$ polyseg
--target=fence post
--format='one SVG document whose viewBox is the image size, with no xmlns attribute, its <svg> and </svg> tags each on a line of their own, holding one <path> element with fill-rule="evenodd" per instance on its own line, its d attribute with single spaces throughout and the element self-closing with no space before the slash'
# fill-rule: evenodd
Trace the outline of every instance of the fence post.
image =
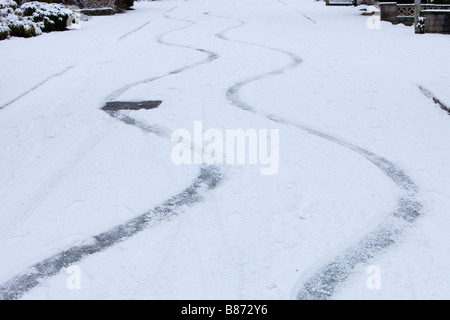
<svg viewBox="0 0 450 320">
<path fill-rule="evenodd" d="M 421 32 L 419 27 L 418 25 L 419 19 L 421 12 L 421 0 L 415 0 L 415 10 L 414 21 L 415 33 L 419 33 Z"/>
</svg>

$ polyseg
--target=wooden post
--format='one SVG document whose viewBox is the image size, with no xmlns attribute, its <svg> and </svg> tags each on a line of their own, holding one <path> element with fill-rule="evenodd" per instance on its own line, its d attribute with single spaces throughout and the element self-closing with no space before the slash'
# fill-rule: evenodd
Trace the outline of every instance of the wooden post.
<svg viewBox="0 0 450 320">
<path fill-rule="evenodd" d="M 414 19 L 415 33 L 420 33 L 420 30 L 418 26 L 419 19 L 421 12 L 421 0 L 415 0 L 415 12 Z"/>
</svg>

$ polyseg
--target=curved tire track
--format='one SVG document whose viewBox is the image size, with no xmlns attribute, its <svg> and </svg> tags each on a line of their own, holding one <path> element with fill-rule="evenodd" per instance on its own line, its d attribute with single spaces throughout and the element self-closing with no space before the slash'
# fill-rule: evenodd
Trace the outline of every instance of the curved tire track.
<svg viewBox="0 0 450 320">
<path fill-rule="evenodd" d="M 209 166 L 201 168 L 200 173 L 193 183 L 180 193 L 170 198 L 160 205 L 106 232 L 101 233 L 90 238 L 80 245 L 77 245 L 56 254 L 40 262 L 33 265 L 25 271 L 17 275 L 5 283 L 0 288 L 0 299 L 5 300 L 10 300 L 19 298 L 25 293 L 36 286 L 44 279 L 58 274 L 64 268 L 68 267 L 73 264 L 88 256 L 102 251 L 127 239 L 145 229 L 154 226 L 163 221 L 167 221 L 183 212 L 185 206 L 191 206 L 202 200 L 202 197 L 205 192 L 214 189 L 220 182 L 222 178 L 219 169 L 213 166 Z"/>
<path fill-rule="evenodd" d="M 280 75 L 289 70 L 296 68 L 302 63 L 302 59 L 296 54 L 260 44 L 232 39 L 226 36 L 227 32 L 245 26 L 245 22 L 234 18 L 204 13 L 208 16 L 231 20 L 239 23 L 235 26 L 231 27 L 215 35 L 220 39 L 241 44 L 248 45 L 284 54 L 290 58 L 291 62 L 283 67 L 251 77 L 235 84 L 227 90 L 226 97 L 231 104 L 241 109 L 266 118 L 277 123 L 297 128 L 307 133 L 341 146 L 358 154 L 375 165 L 405 193 L 397 202 L 396 209 L 388 214 L 385 222 L 377 226 L 360 240 L 334 257 L 305 281 L 295 297 L 298 299 L 330 299 L 340 286 L 352 273 L 356 266 L 371 259 L 396 242 L 398 238 L 419 216 L 422 205 L 417 199 L 418 190 L 416 184 L 404 171 L 388 160 L 372 152 L 328 134 L 298 123 L 270 114 L 259 111 L 241 99 L 239 95 L 241 89 L 248 84 L 270 76 Z"/>
<path fill-rule="evenodd" d="M 180 193 L 170 198 L 158 206 L 110 230 L 96 235 L 88 239 L 81 244 L 60 252 L 33 265 L 23 272 L 18 274 L 0 286 L 0 300 L 11 300 L 19 298 L 46 278 L 57 275 L 61 270 L 73 264 L 90 255 L 101 252 L 131 237 L 144 229 L 154 226 L 163 221 L 167 221 L 183 212 L 186 206 L 191 206 L 202 200 L 205 193 L 215 188 L 222 181 L 223 177 L 219 168 L 213 165 L 202 166 L 196 179 L 185 189 Z M 165 36 L 173 32 L 179 31 L 194 26 L 195 22 L 189 20 L 172 18 L 168 14 L 177 6 L 164 13 L 164 18 L 187 22 L 189 25 L 169 31 L 159 36 L 157 41 L 164 45 L 192 49 L 207 54 L 207 58 L 195 63 L 172 71 L 157 77 L 145 79 L 123 87 L 115 91 L 107 97 L 109 102 L 129 89 L 137 85 L 151 82 L 175 74 L 192 69 L 203 64 L 213 61 L 219 57 L 216 53 L 203 49 L 189 46 L 170 43 L 163 40 Z M 149 126 L 119 111 L 103 110 L 111 116 L 129 125 L 135 126 L 147 133 L 152 133 L 164 138 L 170 138 L 169 130 L 163 127 Z"/>
<path fill-rule="evenodd" d="M 160 35 L 157 39 L 158 43 L 166 46 L 182 48 L 194 50 L 207 55 L 205 59 L 199 61 L 193 64 L 182 67 L 176 69 L 158 76 L 156 76 L 138 81 L 127 85 L 115 91 L 106 97 L 106 101 L 109 102 L 117 99 L 121 95 L 128 90 L 138 85 L 143 84 L 149 83 L 154 81 L 192 69 L 204 64 L 209 63 L 219 58 L 219 55 L 214 52 L 207 50 L 186 45 L 182 45 L 165 41 L 164 38 L 169 34 L 184 30 L 191 27 L 196 24 L 194 21 L 189 20 L 170 17 L 169 13 L 179 7 L 176 6 L 164 13 L 164 17 L 171 20 L 179 21 L 188 23 L 188 25 L 178 28 L 171 30 Z"/>
</svg>

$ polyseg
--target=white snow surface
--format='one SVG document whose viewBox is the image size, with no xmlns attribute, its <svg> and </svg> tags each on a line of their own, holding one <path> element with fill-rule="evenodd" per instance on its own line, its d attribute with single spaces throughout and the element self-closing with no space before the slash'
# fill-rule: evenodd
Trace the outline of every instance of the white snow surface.
<svg viewBox="0 0 450 320">
<path fill-rule="evenodd" d="M 162 100 L 160 108 L 128 112 L 130 116 L 148 125 L 193 130 L 194 121 L 202 119 L 204 128 L 280 129 L 280 169 L 276 175 L 263 176 L 256 165 L 220 165 L 223 179 L 216 188 L 204 193 L 200 202 L 184 208 L 177 216 L 149 227 L 126 240 L 74 263 L 80 270 L 80 289 L 71 289 L 66 285 L 70 276 L 63 267 L 57 275 L 39 280 L 39 284 L 22 295 L 20 299 L 295 299 L 304 282 L 337 255 L 389 218 L 403 192 L 382 170 L 356 152 L 295 127 L 268 120 L 266 113 L 301 124 L 384 157 L 406 173 L 417 185 L 417 199 L 422 205 L 419 217 L 407 227 L 396 242 L 366 262 L 358 263 L 330 299 L 450 299 L 450 195 L 450 145 L 450 116 L 419 90 L 418 84 L 431 91 L 441 101 L 450 105 L 450 43 L 446 34 L 415 35 L 412 27 L 381 22 L 378 28 L 368 28 L 367 19 L 380 19 L 361 15 L 358 7 L 326 7 L 324 2 L 309 0 L 165 0 L 136 3 L 134 12 L 106 17 L 93 17 L 77 30 L 52 33 L 29 39 L 11 38 L 0 43 L 0 286 L 33 265 L 138 216 L 184 190 L 198 176 L 200 165 L 173 165 L 170 156 L 174 143 L 113 118 L 100 109 L 110 96 L 119 101 Z M 237 83 L 280 69 L 292 63 L 285 51 L 301 58 L 299 66 L 242 85 L 239 97 L 258 112 L 254 113 L 237 108 L 226 97 L 227 90 Z M 367 267 L 379 266 L 381 288 L 369 289 Z M 194 47 L 217 53 L 217 59 L 197 65 L 208 56 Z M 146 81 L 190 65 L 195 66 L 178 73 Z"/>
</svg>

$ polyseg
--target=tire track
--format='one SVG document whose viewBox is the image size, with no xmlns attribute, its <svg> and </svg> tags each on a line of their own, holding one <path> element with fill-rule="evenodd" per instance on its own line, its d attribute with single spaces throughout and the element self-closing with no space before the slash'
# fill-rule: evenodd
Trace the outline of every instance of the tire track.
<svg viewBox="0 0 450 320">
<path fill-rule="evenodd" d="M 145 27 L 149 24 L 151 23 L 151 21 L 147 21 L 147 22 L 127 33 L 118 38 L 118 42 L 124 39 L 134 33 L 138 31 L 139 31 Z"/>
<path fill-rule="evenodd" d="M 439 99 L 430 91 L 421 85 L 418 85 L 418 87 L 423 94 L 429 99 L 433 100 L 434 103 L 438 105 L 439 105 L 440 108 L 445 111 L 450 115 L 450 107 L 448 106 Z"/>
<path fill-rule="evenodd" d="M 28 94 L 32 92 L 46 83 L 52 79 L 61 76 L 71 69 L 75 67 L 73 66 L 69 66 L 61 71 L 56 73 L 52 75 L 35 85 L 33 87 L 14 98 L 4 104 L 0 106 L 0 110 L 12 104 Z"/>
<path fill-rule="evenodd" d="M 23 272 L 19 274 L 0 286 L 0 299 L 5 300 L 11 300 L 20 298 L 23 294 L 38 285 L 46 278 L 57 275 L 62 270 L 90 255 L 101 252 L 131 237 L 144 229 L 155 226 L 164 221 L 168 221 L 183 212 L 186 206 L 191 206 L 197 203 L 203 199 L 203 194 L 215 188 L 222 180 L 221 174 L 218 168 L 213 166 L 202 167 L 198 176 L 189 186 L 180 193 L 170 198 L 160 205 L 123 224 L 117 226 L 109 231 L 101 233 L 90 238 L 80 245 L 76 245 L 68 249 L 58 253 L 40 262 L 33 265 Z"/>
<path fill-rule="evenodd" d="M 317 22 L 316 21 L 305 14 L 298 10 L 295 10 L 295 12 L 301 15 L 305 18 L 312 22 L 312 23 L 317 24 Z M 280 0 L 277 0 L 277 2 L 286 7 L 289 7 L 286 3 Z"/>
<path fill-rule="evenodd" d="M 251 77 L 235 84 L 227 90 L 226 97 L 231 104 L 241 109 L 266 118 L 277 123 L 297 128 L 309 134 L 341 146 L 358 154 L 373 164 L 379 169 L 405 193 L 397 202 L 395 210 L 387 214 L 386 221 L 377 226 L 360 240 L 338 254 L 318 270 L 310 277 L 304 281 L 296 296 L 297 299 L 330 299 L 344 281 L 350 277 L 355 267 L 372 259 L 397 241 L 400 235 L 420 216 L 421 204 L 417 199 L 418 188 L 414 182 L 404 171 L 388 160 L 372 152 L 326 133 L 316 130 L 305 125 L 270 114 L 258 110 L 241 99 L 239 95 L 241 89 L 248 84 L 271 76 L 280 75 L 299 66 L 302 62 L 301 58 L 295 54 L 260 44 L 232 39 L 226 36 L 227 32 L 244 26 L 246 22 L 233 18 L 205 13 L 207 16 L 231 20 L 237 22 L 236 26 L 231 27 L 216 35 L 219 39 L 249 46 L 248 45 L 283 54 L 289 57 L 291 62 L 283 67 Z"/>
<path fill-rule="evenodd" d="M 22 197 L 27 200 L 19 202 L 12 214 L 12 220 L 8 223 L 9 227 L 7 231 L 0 235 L 0 247 L 4 247 L 4 242 L 19 229 L 22 224 L 41 203 L 46 199 L 48 195 L 60 185 L 82 161 L 86 155 L 92 152 L 101 142 L 107 135 L 107 130 L 106 121 L 102 121 L 97 127 L 95 133 L 91 135 L 89 139 L 85 139 L 72 150 L 63 157 L 57 161 L 56 169 L 50 174 L 44 174 L 42 179 L 39 179 L 38 187 L 34 188 L 30 191 L 26 190 L 22 190 Z"/>
<path fill-rule="evenodd" d="M 158 43 L 166 46 L 182 48 L 194 50 L 203 54 L 207 54 L 206 58 L 195 63 L 187 66 L 181 67 L 161 75 L 145 79 L 126 85 L 107 96 L 106 102 L 109 102 L 117 99 L 117 98 L 128 90 L 138 85 L 143 84 L 149 83 L 154 81 L 192 69 L 204 64 L 209 63 L 219 58 L 219 55 L 216 53 L 205 49 L 193 47 L 188 45 L 182 45 L 165 41 L 164 38 L 169 34 L 184 30 L 193 26 L 196 24 L 194 21 L 189 20 L 170 17 L 169 13 L 179 7 L 177 5 L 163 14 L 164 17 L 171 20 L 179 21 L 188 23 L 188 25 L 166 32 L 157 37 L 157 41 Z"/>
<path fill-rule="evenodd" d="M 141 231 L 164 221 L 168 221 L 183 212 L 188 207 L 194 205 L 203 199 L 204 194 L 216 188 L 223 179 L 222 173 L 218 167 L 213 165 L 205 165 L 200 168 L 198 176 L 190 185 L 181 192 L 154 208 L 132 219 L 105 232 L 96 235 L 88 239 L 81 244 L 60 252 L 33 265 L 26 270 L 18 274 L 0 286 L 0 300 L 10 300 L 17 299 L 44 280 L 49 277 L 57 275 L 63 269 L 90 255 L 101 252 L 131 237 Z M 164 45 L 192 49 L 207 54 L 207 58 L 195 63 L 172 71 L 157 77 L 145 79 L 123 87 L 115 91 L 108 96 L 109 101 L 119 96 L 127 90 L 137 85 L 154 81 L 173 74 L 177 74 L 194 68 L 200 65 L 211 62 L 219 57 L 216 53 L 203 49 L 189 46 L 170 43 L 163 40 L 165 36 L 173 32 L 180 31 L 195 25 L 193 21 L 182 19 L 171 18 L 168 14 L 178 7 L 174 7 L 164 14 L 164 18 L 189 22 L 187 26 L 167 32 L 159 36 L 157 41 Z M 158 126 L 150 126 L 116 110 L 107 110 L 106 103 L 102 109 L 112 117 L 129 125 L 135 126 L 147 133 L 152 133 L 163 138 L 170 138 L 169 129 Z"/>
</svg>

